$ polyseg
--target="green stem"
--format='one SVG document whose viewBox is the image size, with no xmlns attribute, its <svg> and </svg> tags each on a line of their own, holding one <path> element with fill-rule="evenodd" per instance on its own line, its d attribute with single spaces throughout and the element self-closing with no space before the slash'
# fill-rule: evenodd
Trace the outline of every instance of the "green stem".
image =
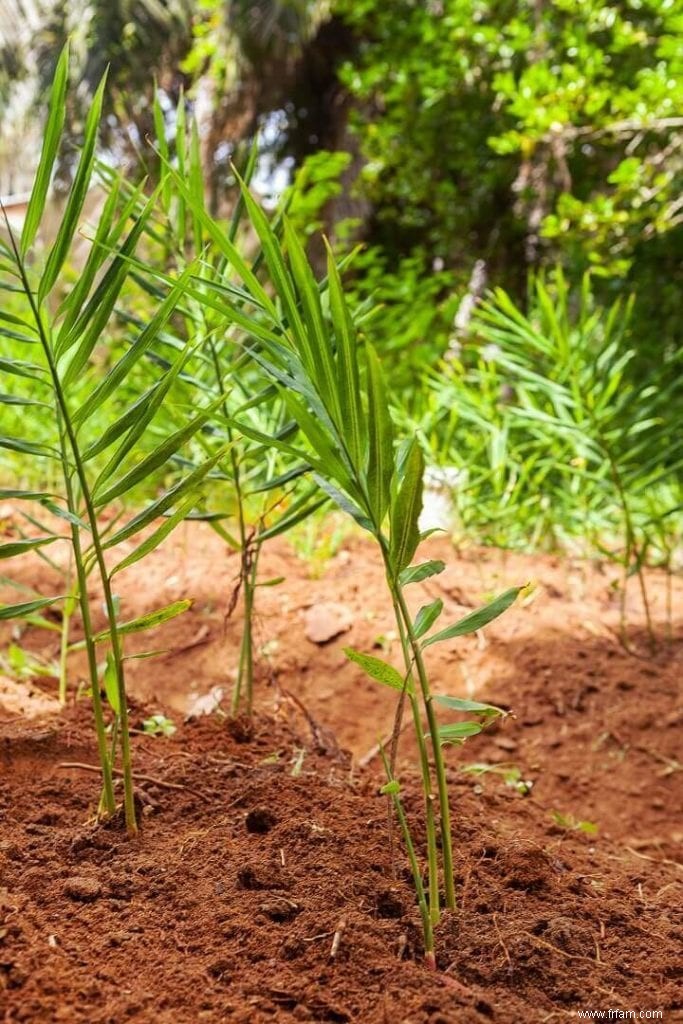
<svg viewBox="0 0 683 1024">
<path fill-rule="evenodd" d="M 239 460 L 233 444 L 232 429 L 228 426 L 227 431 L 230 444 L 230 466 L 237 507 L 237 515 L 240 546 L 240 579 L 244 594 L 243 617 L 243 631 L 240 649 L 237 680 L 233 692 L 231 707 L 233 717 L 237 712 L 242 698 L 242 687 L 246 676 L 246 693 L 247 713 L 251 716 L 253 699 L 253 647 L 252 622 L 254 598 L 250 563 L 251 555 L 244 508 L 244 497 L 242 489 Z M 214 340 L 210 339 L 210 348 L 217 386 L 224 399 L 222 408 L 226 421 L 230 419 L 218 352 Z"/>
<path fill-rule="evenodd" d="M 232 714 L 236 715 L 243 693 L 244 695 L 247 715 L 251 716 L 253 707 L 254 658 L 253 641 L 253 622 L 258 555 L 258 548 L 251 550 L 251 554 L 242 568 L 243 608 L 243 629 L 241 642 L 237 681 L 233 692 L 232 705 Z"/>
<path fill-rule="evenodd" d="M 410 865 L 422 922 L 425 956 L 428 966 L 432 969 L 436 968 L 434 948 L 433 921 L 427 902 L 418 861 L 410 830 L 400 796 L 400 791 L 393 791 L 389 793 L 400 826 Z M 380 752 L 389 784 L 395 783 L 390 763 L 383 748 L 380 746 Z"/>
<path fill-rule="evenodd" d="M 67 594 L 64 604 L 62 615 L 59 666 L 59 700 L 62 705 L 66 704 L 67 696 L 67 662 L 69 642 L 70 624 L 75 602 L 75 596 L 72 575 L 73 546 L 69 554 L 69 562 L 67 567 L 65 579 Z"/>
<path fill-rule="evenodd" d="M 395 616 L 401 642 L 408 683 L 412 691 L 408 694 L 413 718 L 415 736 L 417 740 L 425 804 L 425 817 L 428 863 L 430 917 L 433 924 L 437 924 L 440 918 L 440 908 L 438 862 L 437 833 L 434 806 L 435 802 L 428 751 L 417 699 L 414 692 L 413 673 L 413 662 L 410 644 L 406 631 L 400 604 L 387 564 L 387 578 L 392 598 Z"/>
<path fill-rule="evenodd" d="M 433 705 L 431 691 L 419 641 L 414 634 L 412 620 L 400 584 L 394 579 L 391 583 L 403 619 L 408 640 L 419 679 L 431 742 L 439 798 L 445 898 L 447 909 L 455 909 L 456 905 L 449 798 L 443 753 L 439 739 L 438 724 Z"/>
<path fill-rule="evenodd" d="M 78 597 L 84 632 L 84 637 L 89 671 L 96 736 L 103 779 L 103 794 L 105 810 L 110 815 L 115 812 L 116 807 L 111 766 L 108 755 L 105 723 L 101 696 L 96 647 L 92 639 L 94 635 L 87 586 L 87 575 L 81 546 L 79 529 L 76 523 L 71 523 L 71 538 L 77 577 Z M 61 417 L 59 417 L 60 427 L 60 449 L 62 454 L 63 470 L 68 510 L 76 516 L 77 509 L 66 451 Z"/>
<path fill-rule="evenodd" d="M 12 243 L 23 286 L 29 301 L 51 377 L 58 407 L 64 473 L 67 490 L 71 495 L 69 502 L 70 511 L 73 499 L 70 480 L 70 472 L 63 439 L 64 430 L 68 440 L 81 493 L 86 508 L 93 546 L 103 588 L 109 623 L 109 629 L 116 672 L 121 713 L 121 737 L 124 783 L 124 803 L 127 829 L 131 835 L 137 832 L 127 716 L 127 711 L 122 654 L 109 578 L 99 535 L 97 518 L 74 427 L 72 423 L 51 345 L 30 285 L 22 259 L 12 236 Z M 93 635 L 87 599 L 87 585 L 77 526 L 72 523 L 72 533 L 81 600 L 85 599 L 84 627 L 86 638 Z M 93 700 L 96 709 L 99 703 L 99 684 L 95 659 L 94 665 L 90 663 L 91 677 L 94 669 Z M 106 770 L 111 774 L 106 752 L 106 739 L 105 735 L 103 770 L 106 789 Z M 100 745 L 101 760 L 103 752 Z"/>
</svg>

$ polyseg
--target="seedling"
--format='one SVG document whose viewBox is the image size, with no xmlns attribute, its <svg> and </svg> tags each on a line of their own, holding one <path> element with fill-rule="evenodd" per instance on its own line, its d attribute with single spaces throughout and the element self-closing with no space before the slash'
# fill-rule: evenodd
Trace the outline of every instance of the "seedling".
<svg viewBox="0 0 683 1024">
<path fill-rule="evenodd" d="M 169 737 L 175 734 L 177 729 L 172 720 L 160 713 L 152 715 L 148 718 L 143 720 L 142 727 L 144 733 L 148 735 Z"/>
<path fill-rule="evenodd" d="M 3 353 L 2 367 L 19 389 L 0 398 L 3 405 L 41 406 L 41 427 L 53 434 L 45 441 L 12 433 L 0 438 L 0 446 L 55 467 L 53 491 L 3 490 L 2 498 L 44 504 L 64 528 L 44 527 L 40 535 L 0 545 L 0 557 L 12 557 L 65 540 L 70 544 L 75 577 L 66 594 L 30 600 L 0 608 L 0 618 L 26 618 L 64 600 L 68 618 L 74 599 L 80 608 L 88 668 L 103 786 L 101 806 L 108 816 L 116 811 L 112 771 L 118 754 L 121 758 L 126 826 L 131 835 L 137 831 L 125 680 L 124 636 L 162 622 L 188 607 L 183 601 L 127 622 L 120 622 L 112 577 L 151 552 L 194 505 L 199 484 L 217 459 L 206 461 L 120 527 L 118 513 L 111 512 L 105 525 L 101 514 L 156 474 L 208 419 L 212 408 L 199 409 L 180 429 L 155 438 L 153 450 L 140 452 L 139 444 L 184 367 L 192 348 L 186 345 L 129 407 L 121 409 L 119 396 L 141 361 L 153 348 L 184 293 L 190 272 L 171 281 L 155 312 L 122 352 L 111 344 L 109 368 L 84 392 L 78 385 L 97 346 L 112 339 L 105 334 L 109 320 L 130 273 L 131 261 L 155 200 L 121 202 L 116 188 L 106 199 L 82 271 L 71 288 L 65 283 L 63 272 L 91 185 L 105 81 L 100 82 L 85 124 L 83 148 L 57 233 L 44 261 L 36 244 L 53 170 L 61 142 L 67 97 L 68 49 L 59 58 L 52 89 L 42 151 L 20 238 L 16 238 L 5 215 L 8 243 L 0 242 L 0 287 L 23 301 L 21 315 L 1 318 L 0 337 L 14 344 Z M 123 541 L 130 541 L 166 512 L 170 515 L 112 568 L 107 563 L 108 552 Z M 106 627 L 96 631 L 88 579 L 94 572 L 103 597 Z M 107 736 L 102 684 L 115 717 L 110 743 Z M 109 648 L 103 677 L 98 664 L 97 647 L 103 643 Z M 17 342 L 33 354 L 32 362 L 15 356 Z M 30 387 L 30 395 L 21 394 L 21 386 Z"/>
<path fill-rule="evenodd" d="M 439 887 L 439 837 L 446 907 L 455 908 L 455 894 L 450 811 L 442 745 L 461 742 L 501 712 L 487 704 L 434 695 L 431 688 L 424 653 L 429 646 L 478 630 L 509 608 L 523 588 L 511 588 L 493 602 L 450 627 L 430 633 L 442 611 L 442 601 L 431 602 L 413 618 L 406 601 L 405 587 L 444 570 L 441 561 L 411 565 L 421 538 L 417 523 L 421 511 L 424 462 L 421 446 L 415 438 L 396 447 L 387 391 L 379 360 L 370 346 L 360 344 L 332 253 L 328 250 L 328 274 L 323 286 L 318 285 L 300 242 L 284 217 L 282 242 L 244 185 L 242 198 L 260 243 L 276 299 L 263 287 L 234 246 L 221 237 L 220 243 L 231 271 L 237 273 L 249 301 L 232 303 L 227 281 L 225 288 L 225 315 L 259 344 L 249 346 L 249 353 L 277 387 L 282 403 L 309 445 L 305 448 L 254 429 L 238 412 L 233 419 L 238 430 L 260 443 L 273 445 L 306 466 L 320 488 L 375 539 L 384 566 L 388 595 L 394 610 L 403 658 L 402 672 L 377 658 L 347 648 L 347 654 L 376 680 L 394 689 L 399 696 L 398 724 L 405 704 L 413 717 L 424 794 L 427 841 L 429 918 L 433 925 L 439 921 L 441 906 Z M 474 720 L 440 726 L 435 709 L 439 705 L 468 714 Z M 395 743 L 388 760 L 393 779 Z M 425 932 L 425 946 L 428 956 L 430 938 Z"/>
<path fill-rule="evenodd" d="M 473 763 L 461 766 L 460 770 L 464 773 L 479 776 L 490 774 L 501 776 L 507 785 L 525 797 L 530 794 L 534 784 L 533 780 L 524 778 L 520 769 L 512 764 L 503 764 Z"/>
<path fill-rule="evenodd" d="M 586 820 L 578 820 L 571 814 L 563 814 L 557 811 L 551 811 L 550 815 L 555 825 L 568 831 L 578 831 L 590 836 L 594 836 L 598 834 L 599 828 L 596 823 Z"/>
</svg>

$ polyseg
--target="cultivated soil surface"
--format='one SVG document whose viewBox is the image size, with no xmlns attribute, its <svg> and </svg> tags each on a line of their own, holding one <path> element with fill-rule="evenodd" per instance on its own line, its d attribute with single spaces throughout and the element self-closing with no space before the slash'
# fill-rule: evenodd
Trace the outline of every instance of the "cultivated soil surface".
<svg viewBox="0 0 683 1024">
<path fill-rule="evenodd" d="M 74 655 L 70 706 L 54 708 L 55 682 L 48 677 L 0 680 L 0 1019 L 9 1022 L 78 1024 L 331 1021 L 376 1024 L 510 1024 L 577 1019 L 577 1010 L 663 1011 L 662 1021 L 683 1020 L 681 866 L 683 788 L 680 756 L 683 580 L 673 581 L 674 626 L 667 638 L 665 579 L 655 572 L 648 577 L 659 647 L 648 651 L 635 584 L 628 605 L 630 654 L 619 643 L 614 567 L 480 550 L 456 553 L 444 539 L 425 544 L 424 557 L 444 557 L 448 571 L 413 590 L 414 607 L 438 596 L 445 600 L 444 625 L 511 584 L 537 581 L 535 593 L 482 633 L 436 649 L 430 664 L 438 691 L 495 702 L 514 712 L 501 725 L 449 752 L 459 908 L 437 928 L 438 972 L 422 965 L 419 920 L 400 842 L 391 836 L 374 745 L 391 730 L 395 695 L 368 680 L 342 654 L 346 644 L 399 662 L 397 644 L 372 548 L 352 536 L 329 559 L 330 541 L 322 537 L 304 562 L 279 543 L 264 558 L 263 578 L 285 576 L 285 583 L 259 590 L 258 645 L 262 649 L 257 713 L 252 724 L 226 716 L 240 635 L 239 608 L 226 620 L 237 564 L 207 527 L 188 524 L 146 562 L 120 577 L 121 617 L 128 619 L 185 596 L 195 599 L 191 611 L 147 637 L 130 638 L 128 652 L 162 648 L 165 654 L 129 663 L 133 725 L 162 710 L 179 726 L 173 737 L 133 736 L 142 830 L 131 842 L 117 823 L 93 824 L 98 788 L 88 700 L 75 698 L 84 666 Z M 44 594 L 62 592 L 50 568 L 30 559 L 3 563 L 3 572 Z M 406 731 L 399 758 L 408 808 L 419 844 L 420 796 L 411 768 L 414 753 Z M 58 652 L 59 634 L 31 627 L 13 635 L 23 648 L 50 662 Z M 462 770 L 476 762 L 496 768 L 482 775 Z M 16 590 L 0 589 L 0 600 L 19 601 Z M 509 785 L 513 768 L 527 787 Z M 5 623 L 0 650 L 13 632 Z"/>
</svg>

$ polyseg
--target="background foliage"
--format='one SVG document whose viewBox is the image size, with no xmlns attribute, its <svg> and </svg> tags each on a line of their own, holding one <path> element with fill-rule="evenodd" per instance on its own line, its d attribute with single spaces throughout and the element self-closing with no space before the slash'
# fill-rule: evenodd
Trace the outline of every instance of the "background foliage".
<svg viewBox="0 0 683 1024">
<path fill-rule="evenodd" d="M 70 34 L 72 82 L 55 182 L 63 194 L 71 182 L 96 84 L 107 66 L 100 148 L 103 177 L 120 170 L 149 189 L 161 171 L 157 150 L 183 173 L 194 144 L 208 211 L 222 219 L 233 216 L 237 193 L 231 160 L 243 167 L 254 146 L 253 186 L 268 207 L 284 203 L 318 273 L 326 272 L 321 228 L 341 258 L 350 257 L 345 279 L 357 323 L 382 359 L 400 415 L 419 430 L 431 461 L 468 471 L 469 488 L 456 491 L 459 527 L 471 535 L 500 543 L 565 545 L 585 525 L 595 549 L 624 536 L 623 508 L 597 480 L 607 478 L 604 452 L 595 479 L 579 465 L 568 435 L 549 423 L 529 425 L 529 392 L 520 406 L 522 373 L 541 375 L 549 398 L 563 371 L 597 382 L 607 331 L 616 346 L 610 396 L 615 409 L 627 405 L 634 424 L 656 421 L 657 429 L 644 430 L 630 480 L 643 547 L 664 557 L 654 523 L 666 523 L 665 534 L 680 534 L 680 475 L 673 437 L 680 397 L 680 293 L 683 282 L 683 4 L 678 0 L 377 0 L 87 0 L 5 0 L 0 55 L 1 192 L 21 192 L 21 174 L 32 175 L 30 148 L 39 144 L 47 91 L 63 41 Z M 109 330 L 116 344 L 125 347 L 133 325 L 144 321 L 152 295 L 138 286 L 126 291 Z M 172 272 L 177 255 L 174 234 L 157 221 L 147 252 Z M 645 493 L 637 469 L 654 461 L 660 477 Z M 515 331 L 492 340 L 494 315 L 514 319 Z M 555 363 L 546 356 L 564 335 L 570 357 Z M 485 358 L 493 343 L 503 350 L 500 359 Z M 16 167 L 17 132 L 26 158 Z M 565 325 L 558 334 L 548 310 Z M 188 251 L 193 227 L 180 240 Z M 666 396 L 652 412 L 653 394 Z"/>
</svg>

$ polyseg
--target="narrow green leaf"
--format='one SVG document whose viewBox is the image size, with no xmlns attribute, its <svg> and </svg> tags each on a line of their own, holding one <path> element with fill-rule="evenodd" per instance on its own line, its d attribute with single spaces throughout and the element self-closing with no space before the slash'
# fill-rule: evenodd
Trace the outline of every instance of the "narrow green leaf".
<svg viewBox="0 0 683 1024">
<path fill-rule="evenodd" d="M 276 308 L 272 301 L 235 246 L 229 239 L 223 230 L 206 211 L 196 203 L 192 192 L 188 185 L 179 173 L 174 170 L 161 154 L 159 154 L 162 161 L 166 167 L 181 198 L 186 201 L 200 222 L 203 229 L 212 240 L 231 266 L 236 270 L 245 286 L 256 302 L 268 311 L 273 320 L 278 321 Z"/>
<path fill-rule="evenodd" d="M 43 537 L 18 540 L 0 545 L 0 559 L 11 558 L 22 554 L 27 551 L 41 547 L 53 543 L 58 537 Z"/>
<path fill-rule="evenodd" d="M 41 303 L 50 292 L 66 259 L 89 188 L 92 173 L 106 77 L 103 77 L 91 102 L 86 121 L 84 140 L 78 166 L 72 187 L 61 219 L 58 233 L 49 255 L 38 289 L 38 302 Z"/>
<path fill-rule="evenodd" d="M 111 650 L 107 654 L 102 680 L 103 685 L 107 701 L 116 715 L 120 715 L 121 709 L 118 682 L 115 663 Z"/>
<path fill-rule="evenodd" d="M 136 363 L 149 349 L 177 306 L 179 298 L 184 292 L 190 273 L 190 267 L 178 278 L 170 292 L 153 317 L 131 346 L 100 382 L 83 404 L 74 414 L 75 424 L 82 424 L 121 386 Z"/>
<path fill-rule="evenodd" d="M 438 737 L 441 744 L 449 744 L 460 745 L 468 738 L 482 732 L 482 725 L 474 722 L 462 722 L 439 726 L 438 731 Z"/>
<path fill-rule="evenodd" d="M 59 312 L 63 317 L 54 351 L 59 354 L 64 350 L 60 345 L 60 339 L 68 337 L 81 312 L 97 273 L 107 256 L 107 250 L 113 243 L 110 232 L 119 196 L 119 186 L 118 181 L 108 194 L 97 224 L 95 236 L 85 264 L 74 286 L 61 304 Z"/>
<path fill-rule="evenodd" d="M 425 648 L 435 643 L 469 634 L 482 628 L 505 612 L 514 602 L 524 587 L 515 587 L 507 590 L 493 601 L 465 617 L 457 622 L 425 640 L 422 646 Z"/>
<path fill-rule="evenodd" d="M 49 492 L 34 491 L 18 489 L 12 489 L 0 488 L 0 501 L 5 500 L 38 500 L 55 497 Z"/>
<path fill-rule="evenodd" d="M 62 596 L 55 596 L 12 605 L 0 605 L 0 620 L 6 620 L 14 618 L 24 618 L 43 608 L 47 607 L 62 599 Z"/>
<path fill-rule="evenodd" d="M 367 478 L 370 506 L 377 526 L 381 526 L 390 504 L 391 482 L 394 470 L 393 439 L 393 428 L 384 378 L 379 360 L 369 343 L 366 347 L 368 376 L 368 422 L 369 444 Z"/>
<path fill-rule="evenodd" d="M 131 425 L 123 440 L 112 455 L 97 478 L 93 486 L 93 491 L 97 491 L 123 464 L 125 459 L 132 450 L 158 412 L 185 365 L 192 351 L 187 346 L 180 354 L 170 369 L 166 372 L 151 396 L 149 401 L 140 409 L 136 418 Z"/>
<path fill-rule="evenodd" d="M 0 393 L 0 404 L 14 406 L 31 406 L 33 407 L 40 406 L 44 408 L 49 408 L 48 403 L 43 402 L 19 396 L 6 393 Z"/>
<path fill-rule="evenodd" d="M 347 426 L 342 419 L 338 392 L 339 388 L 328 332 L 323 318 L 318 284 L 314 276 L 299 238 L 286 217 L 283 218 L 284 232 L 292 275 L 301 300 L 305 324 L 318 382 L 318 391 L 332 420 L 345 430 Z"/>
<path fill-rule="evenodd" d="M 93 491 L 94 504 L 101 507 L 129 491 L 140 482 L 147 479 L 153 472 L 161 466 L 196 433 L 223 401 L 223 396 L 220 396 L 197 416 L 184 426 L 164 440 L 157 448 L 121 478 L 101 493 Z"/>
<path fill-rule="evenodd" d="M 487 716 L 505 716 L 506 712 L 495 706 L 467 699 L 453 697 L 445 695 L 432 695 L 432 701 L 450 710 L 469 713 L 475 713 Z"/>
<path fill-rule="evenodd" d="M 196 502 L 196 496 L 194 493 L 186 499 L 172 515 L 165 519 L 163 523 L 130 554 L 114 567 L 109 576 L 111 576 L 134 564 L 157 548 L 160 544 L 187 515 Z"/>
<path fill-rule="evenodd" d="M 327 251 L 327 262 L 329 289 L 330 312 L 337 342 L 337 360 L 339 399 L 341 415 L 352 465 L 360 472 L 368 445 L 367 440 L 366 422 L 363 414 L 358 365 L 358 349 L 355 328 L 346 302 L 338 269 L 330 246 L 325 239 Z"/>
<path fill-rule="evenodd" d="M 399 578 L 399 583 L 403 586 L 413 583 L 422 581 L 443 572 L 445 568 L 445 563 L 440 560 L 429 560 L 418 565 L 407 568 L 400 573 Z"/>
<path fill-rule="evenodd" d="M 348 473 L 339 456 L 335 437 L 330 438 L 329 434 L 317 418 L 312 415 L 301 401 L 290 391 L 282 390 L 281 395 L 283 401 L 288 412 L 297 423 L 310 444 L 325 470 L 325 475 L 346 490 L 353 490 L 353 485 Z"/>
<path fill-rule="evenodd" d="M 127 259 L 133 252 L 142 233 L 146 217 L 151 209 L 151 200 L 135 223 L 123 244 L 108 267 L 86 307 L 68 334 L 60 334 L 56 350 L 59 359 L 78 342 L 65 370 L 62 375 L 63 386 L 67 388 L 77 379 L 106 328 L 130 269 Z"/>
<path fill-rule="evenodd" d="M 0 358 L 0 372 L 6 373 L 36 381 L 40 383 L 46 383 L 43 375 L 43 369 L 39 365 L 32 363 L 14 359 Z"/>
<path fill-rule="evenodd" d="M 147 630 L 155 627 L 183 613 L 192 606 L 192 600 L 181 600 L 150 613 L 129 621 L 117 624 L 118 635 L 127 635 Z M 108 628 L 94 635 L 93 639 L 95 643 L 110 641 L 110 632 Z M 81 649 L 85 646 L 85 641 L 81 641 L 70 646 L 71 651 Z"/>
<path fill-rule="evenodd" d="M 345 494 L 340 489 L 336 487 L 323 475 L 319 473 L 312 474 L 318 485 L 344 512 L 352 517 L 361 527 L 369 532 L 374 533 L 374 527 L 371 521 L 365 513 Z"/>
<path fill-rule="evenodd" d="M 89 461 L 112 445 L 121 435 L 125 433 L 137 422 L 140 415 L 148 408 L 150 400 L 160 386 L 161 381 L 157 381 L 148 389 L 112 423 L 107 428 L 100 437 L 95 440 L 83 450 L 81 457 L 83 462 Z"/>
<path fill-rule="evenodd" d="M 181 499 L 188 492 L 197 488 L 197 486 L 226 453 L 230 446 L 224 446 L 210 458 L 196 468 L 186 477 L 163 494 L 130 521 L 116 533 L 109 537 L 104 545 L 105 548 L 113 547 L 135 535 L 155 519 L 163 515 Z"/>
<path fill-rule="evenodd" d="M 390 560 L 397 576 L 408 566 L 416 551 L 420 538 L 418 522 L 422 506 L 423 478 L 424 474 L 424 458 L 419 443 L 413 438 L 406 457 L 403 477 L 397 493 L 391 501 Z"/>
<path fill-rule="evenodd" d="M 357 664 L 372 678 L 400 692 L 412 692 L 404 677 L 391 665 L 376 657 L 360 653 L 352 648 L 346 647 L 343 652 L 349 659 Z"/>
<path fill-rule="evenodd" d="M 251 222 L 260 240 L 263 253 L 275 291 L 281 302 L 291 331 L 296 341 L 298 350 L 308 371 L 319 385 L 323 380 L 321 360 L 315 358 L 312 343 L 307 334 L 298 310 L 295 292 L 281 249 L 280 243 L 260 205 L 255 201 L 249 190 L 235 171 Z"/>
<path fill-rule="evenodd" d="M 192 218 L 195 250 L 199 253 L 202 247 L 202 230 L 201 221 L 196 210 L 204 208 L 204 176 L 201 161 L 199 134 L 196 120 L 193 116 L 191 123 L 188 182 L 193 196 Z"/>
<path fill-rule="evenodd" d="M 42 445 L 9 436 L 0 436 L 0 448 L 4 448 L 24 454 L 42 457 L 54 458 L 56 454 L 54 450 Z"/>
<path fill-rule="evenodd" d="M 50 94 L 48 117 L 44 131 L 41 155 L 25 217 L 19 246 L 21 255 L 25 256 L 35 239 L 43 213 L 52 175 L 52 171 L 59 148 L 66 112 L 66 96 L 68 73 L 69 49 L 67 44 L 62 50 L 56 66 Z"/>
<path fill-rule="evenodd" d="M 443 602 L 440 598 L 427 605 L 423 606 L 419 611 L 415 619 L 413 626 L 413 630 L 416 637 L 419 638 L 427 632 L 438 618 L 443 609 Z"/>
<path fill-rule="evenodd" d="M 169 150 L 166 132 L 166 121 L 159 97 L 158 85 L 155 83 L 153 106 L 153 118 L 155 130 L 155 141 L 161 157 L 161 165 L 160 172 L 162 205 L 167 217 L 170 210 L 172 194 L 171 185 L 166 167 L 169 160 Z"/>
</svg>

